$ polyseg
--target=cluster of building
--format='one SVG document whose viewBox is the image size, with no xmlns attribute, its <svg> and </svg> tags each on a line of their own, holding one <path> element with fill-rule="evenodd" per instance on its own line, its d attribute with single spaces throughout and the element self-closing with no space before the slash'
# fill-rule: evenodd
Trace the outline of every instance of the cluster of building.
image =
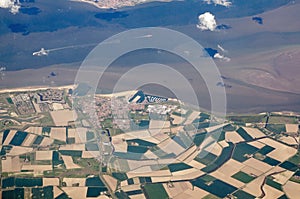
<svg viewBox="0 0 300 199">
<path fill-rule="evenodd" d="M 130 120 L 129 115 L 130 111 L 140 111 L 145 109 L 145 103 L 139 104 L 133 103 L 129 103 L 127 98 L 125 97 L 102 97 L 98 96 L 95 98 L 96 108 L 96 112 L 98 119 L 98 121 L 103 122 L 108 119 L 112 119 L 112 125 L 115 127 L 122 129 L 129 129 L 130 127 Z M 89 108 L 94 108 L 90 105 L 86 104 L 85 110 L 89 110 Z"/>
<path fill-rule="evenodd" d="M 113 97 L 115 98 L 112 98 L 111 109 L 112 109 L 113 125 L 121 129 L 128 129 L 130 128 L 129 109 L 128 105 L 128 101 L 125 97 L 121 97 L 117 98 Z"/>
<path fill-rule="evenodd" d="M 111 98 L 105 97 L 96 97 L 95 99 L 97 107 L 96 106 L 97 115 L 99 119 L 100 122 L 102 122 L 106 119 L 111 117 L 112 113 L 111 108 Z"/>
<path fill-rule="evenodd" d="M 39 92 L 36 95 L 36 99 L 38 104 L 43 103 L 65 103 L 64 96 L 64 90 L 54 89 L 50 89 L 45 91 Z"/>
<path fill-rule="evenodd" d="M 66 108 L 69 108 L 67 104 L 64 96 L 64 90 L 56 89 L 51 89 L 44 91 L 35 93 L 34 95 L 36 108 L 40 111 L 37 112 L 47 112 L 55 110 L 62 110 Z"/>
<path fill-rule="evenodd" d="M 149 105 L 147 109 L 147 110 L 149 113 L 153 113 L 161 115 L 165 115 L 169 113 L 177 108 L 177 106 L 173 105 L 166 105 L 156 104 L 154 105 Z"/>
<path fill-rule="evenodd" d="M 32 114 L 36 112 L 31 100 L 30 95 L 26 93 L 22 93 L 15 96 L 12 96 L 11 98 L 16 108 L 17 112 L 21 115 Z"/>
<path fill-rule="evenodd" d="M 98 7 L 103 8 L 114 8 L 114 9 L 123 7 L 132 6 L 142 3 L 154 1 L 155 0 L 86 0 L 86 2 L 93 3 L 97 5 Z M 159 0 L 162 1 L 168 1 L 166 0 Z"/>
<path fill-rule="evenodd" d="M 66 108 L 67 107 L 66 102 L 64 95 L 64 90 L 60 89 L 47 89 L 49 90 L 35 92 L 31 93 L 22 93 L 15 95 L 10 96 L 12 101 L 15 106 L 16 110 L 19 115 L 29 115 L 34 113 L 47 112 L 54 110 L 61 110 Z"/>
</svg>

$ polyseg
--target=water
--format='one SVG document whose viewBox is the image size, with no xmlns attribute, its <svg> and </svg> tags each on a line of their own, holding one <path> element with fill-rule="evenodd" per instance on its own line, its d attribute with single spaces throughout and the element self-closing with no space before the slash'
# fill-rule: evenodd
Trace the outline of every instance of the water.
<svg viewBox="0 0 300 199">
<path fill-rule="evenodd" d="M 67 51 L 53 52 L 48 58 L 42 57 L 33 57 L 31 53 L 43 47 L 48 48 L 55 48 L 64 46 L 99 42 L 108 37 L 125 29 L 154 26 L 166 27 L 167 26 L 183 26 L 196 24 L 198 15 L 207 11 L 214 13 L 219 19 L 246 16 L 260 13 L 267 10 L 286 4 L 289 0 L 281 0 L 265 1 L 259 0 L 235 2 L 235 5 L 230 8 L 225 8 L 221 6 L 208 5 L 197 1 L 176 1 L 168 3 L 151 3 L 129 8 L 125 8 L 118 11 L 108 10 L 102 10 L 88 4 L 61 0 L 54 1 L 50 0 L 39 1 L 29 0 L 23 0 L 20 13 L 13 15 L 4 9 L 0 9 L 0 37 L 1 42 L 0 49 L 2 53 L 0 59 L 0 65 L 7 66 L 7 70 L 18 70 L 28 68 L 37 68 L 55 64 L 66 63 L 70 63 L 82 61 L 91 49 L 87 47 L 78 49 L 75 52 L 71 50 Z M 7 36 L 11 39 L 8 40 L 1 36 Z M 228 28 L 225 24 L 221 28 Z M 88 39 L 85 35 L 89 35 Z"/>
<path fill-rule="evenodd" d="M 99 13 L 95 14 L 95 16 L 96 18 L 101 19 L 107 21 L 113 21 L 111 20 L 115 19 L 125 18 L 130 15 L 126 12 L 102 12 L 104 13 Z"/>
<path fill-rule="evenodd" d="M 23 33 L 28 32 L 28 26 L 26 24 L 22 24 L 16 23 L 14 24 L 12 24 L 8 25 L 8 27 L 11 31 L 13 33 Z"/>
<path fill-rule="evenodd" d="M 33 15 L 38 15 L 41 11 L 39 8 L 35 7 L 22 7 L 21 6 L 20 11 L 22 14 Z"/>
</svg>

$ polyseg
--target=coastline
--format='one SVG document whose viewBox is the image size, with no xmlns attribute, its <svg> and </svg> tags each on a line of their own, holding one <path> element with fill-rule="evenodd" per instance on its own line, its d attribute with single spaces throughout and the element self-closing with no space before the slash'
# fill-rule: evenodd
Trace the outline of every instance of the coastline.
<svg viewBox="0 0 300 199">
<path fill-rule="evenodd" d="M 227 96 L 227 114 L 258 114 L 262 112 L 279 112 L 290 111 L 295 112 L 296 110 L 300 110 L 299 97 L 291 94 L 272 91 L 272 92 L 266 89 L 258 89 L 255 87 L 251 87 L 236 83 L 231 83 L 234 87 L 231 89 L 226 90 Z M 7 71 L 1 81 L 0 79 L 0 93 L 19 91 L 24 91 L 28 89 L 34 89 L 63 87 L 73 85 L 77 74 L 78 68 L 76 63 L 71 64 L 64 64 L 45 67 L 37 69 L 28 69 L 17 71 Z M 114 88 L 114 84 L 122 74 L 122 70 L 117 69 L 107 74 L 106 80 L 102 85 L 102 89 L 106 89 L 109 91 Z M 210 99 L 205 89 L 198 87 L 196 91 L 200 97 L 199 99 L 201 104 L 199 104 L 202 110 L 210 110 Z M 172 96 L 168 96 L 165 89 L 158 88 L 144 87 L 143 89 L 145 93 L 147 93 L 159 96 L 174 97 Z M 55 72 L 57 76 L 50 76 L 51 72 Z"/>
<path fill-rule="evenodd" d="M 156 2 L 170 2 L 175 0 L 146 0 L 139 2 L 134 2 L 130 4 L 130 3 L 128 4 L 116 6 L 102 6 L 97 3 L 93 1 L 85 0 L 70 0 L 74 2 L 87 3 L 96 7 L 100 9 L 120 9 L 126 7 L 132 7 L 143 4 L 147 3 Z"/>
<path fill-rule="evenodd" d="M 75 89 L 77 85 L 71 84 L 70 85 L 52 86 L 41 86 L 43 85 L 37 86 L 30 86 L 14 88 L 0 89 L 0 94 L 12 93 L 19 92 L 34 91 L 52 89 Z M 95 94 L 95 96 L 108 97 L 115 97 L 134 94 L 137 90 L 133 90 L 129 91 L 123 91 L 115 93 L 107 94 Z M 235 112 L 227 112 L 226 115 L 229 116 L 245 116 L 258 115 L 265 114 L 268 112 L 248 112 L 246 113 L 240 112 L 241 113 Z M 284 110 L 280 111 L 274 111 L 268 111 L 272 113 L 279 115 L 281 115 L 300 116 L 300 112 L 292 111 L 288 111 Z M 200 111 L 201 110 L 205 112 L 209 112 L 208 110 L 202 107 L 198 107 Z"/>
<path fill-rule="evenodd" d="M 74 85 L 66 85 L 64 86 L 52 86 L 54 87 L 48 86 L 49 87 L 43 86 L 35 86 L 23 87 L 7 89 L 0 89 L 0 94 L 7 93 L 21 92 L 32 91 L 44 90 L 51 89 L 73 89 L 77 87 Z"/>
<path fill-rule="evenodd" d="M 70 1 L 82 3 L 87 3 L 96 7 L 100 9 L 115 9 L 117 8 L 107 7 L 102 6 L 102 7 L 93 1 L 79 0 L 70 0 Z"/>
</svg>

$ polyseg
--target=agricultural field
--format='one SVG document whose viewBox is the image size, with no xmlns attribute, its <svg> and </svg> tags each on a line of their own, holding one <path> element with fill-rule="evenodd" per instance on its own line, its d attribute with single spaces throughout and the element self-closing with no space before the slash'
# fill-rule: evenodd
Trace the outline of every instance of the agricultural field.
<svg viewBox="0 0 300 199">
<path fill-rule="evenodd" d="M 192 198 L 196 195 L 202 198 L 224 198 L 229 196 L 239 198 L 257 198 L 263 195 L 267 198 L 293 198 L 298 192 L 288 186 L 296 188 L 300 186 L 299 129 L 299 116 L 289 116 L 271 114 L 232 116 L 222 120 L 203 111 L 190 109 L 186 105 L 182 111 L 177 103 L 164 103 L 154 104 L 131 104 L 131 109 L 127 111 L 120 107 L 119 112 L 126 121 L 121 124 L 128 129 L 121 130 L 110 116 L 100 122 L 106 129 L 99 131 L 87 125 L 87 120 L 83 113 L 79 113 L 77 119 L 70 108 L 60 109 L 66 105 L 55 105 L 56 109 L 41 112 L 29 116 L 33 122 L 26 122 L 25 115 L 18 115 L 13 119 L 17 120 L 22 117 L 22 124 L 15 128 L 7 128 L 0 132 L 1 154 L 1 195 L 3 199 L 9 196 L 24 198 L 31 196 L 37 198 L 151 198 L 156 199 L 179 198 Z M 103 98 L 98 96 L 99 106 L 111 101 L 107 97 Z M 2 101 L 13 109 L 13 103 L 4 97 Z M 142 126 L 135 128 L 139 121 L 147 122 Z M 99 107 L 101 111 L 105 112 L 104 107 Z M 135 124 L 127 126 L 132 120 Z M 127 100 L 126 96 L 119 99 Z"/>
</svg>

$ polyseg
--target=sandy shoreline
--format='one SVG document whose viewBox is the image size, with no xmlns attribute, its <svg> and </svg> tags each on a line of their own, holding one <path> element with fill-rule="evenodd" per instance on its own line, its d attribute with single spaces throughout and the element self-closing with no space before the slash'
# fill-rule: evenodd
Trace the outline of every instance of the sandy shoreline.
<svg viewBox="0 0 300 199">
<path fill-rule="evenodd" d="M 99 3 L 93 2 L 95 1 L 81 0 L 71 0 L 71 1 L 83 3 L 87 3 L 92 5 L 98 8 L 103 9 L 119 9 L 125 7 L 133 7 L 141 4 L 153 2 L 170 2 L 173 0 L 145 0 L 141 2 L 137 3 L 133 3 L 124 5 L 114 6 L 100 6 Z"/>
<path fill-rule="evenodd" d="M 15 71 L 7 71 L 3 77 L 0 81 L 0 92 L 2 93 L 8 90 L 18 89 L 23 88 L 27 89 L 28 88 L 36 89 L 40 88 L 61 86 L 72 85 L 74 84 L 74 80 L 76 76 L 77 70 L 76 64 L 70 66 L 70 64 L 66 64 L 64 65 L 59 65 L 51 66 L 35 69 L 27 69 Z M 53 71 L 57 75 L 55 76 L 50 75 Z"/>
<path fill-rule="evenodd" d="M 17 88 L 5 89 L 0 90 L 0 93 L 7 93 L 20 92 L 31 91 L 46 90 L 50 88 L 53 89 L 73 89 L 77 86 L 73 85 L 67 85 L 65 86 L 56 86 L 52 87 L 46 86 L 33 86 L 23 87 Z"/>
<path fill-rule="evenodd" d="M 291 111 L 293 112 L 300 109 L 299 99 L 300 100 L 299 95 L 274 91 L 263 88 L 258 88 L 237 83 L 232 83 L 232 88 L 226 90 L 227 96 L 227 112 L 236 114 L 253 113 L 255 114 L 263 112 L 274 112 Z M 25 91 L 29 89 L 34 90 L 49 88 L 66 87 L 73 86 L 77 74 L 78 64 L 74 63 L 72 64 L 64 64 L 40 68 L 38 69 L 28 69 L 16 71 L 7 71 L 1 81 L 0 79 L 0 93 L 11 92 Z M 102 83 L 101 87 L 110 91 L 114 86 L 119 77 L 124 73 L 116 67 L 112 72 L 106 74 L 106 80 Z M 201 87 L 196 87 L 195 91 L 200 96 L 199 106 L 203 109 L 210 110 L 210 100 L 209 95 L 206 90 Z M 165 89 L 151 87 L 143 87 L 144 92 L 155 95 L 169 97 L 173 98 L 173 96 L 169 96 Z M 57 75 L 53 77 L 50 74 L 54 71 Z M 136 90 L 140 89 L 138 84 Z"/>
<path fill-rule="evenodd" d="M 70 1 L 82 3 L 87 3 L 101 9 L 110 9 L 113 7 L 107 7 L 101 6 L 96 3 L 91 1 L 81 0 L 72 0 Z M 117 8 L 112 8 L 115 9 Z"/>
</svg>

